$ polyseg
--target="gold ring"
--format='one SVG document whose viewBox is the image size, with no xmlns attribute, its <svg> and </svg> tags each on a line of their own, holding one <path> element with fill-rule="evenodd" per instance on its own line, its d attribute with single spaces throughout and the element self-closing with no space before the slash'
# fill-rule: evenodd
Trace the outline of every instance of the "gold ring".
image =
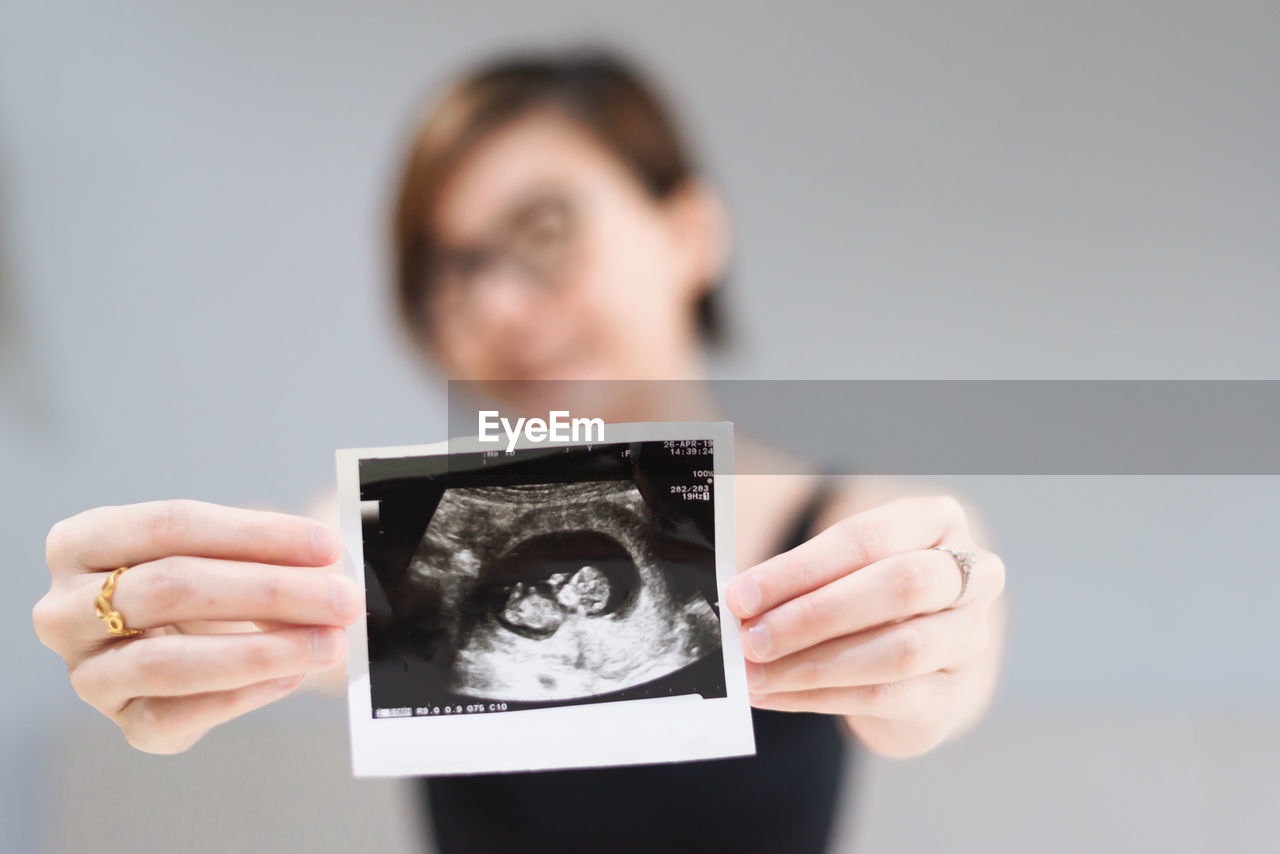
<svg viewBox="0 0 1280 854">
<path fill-rule="evenodd" d="M 111 598 L 115 590 L 118 576 L 130 567 L 122 566 L 109 573 L 95 601 L 95 611 L 97 616 L 105 622 L 110 633 L 118 637 L 131 637 L 142 633 L 142 630 L 127 628 L 123 617 L 120 612 L 113 609 L 111 603 Z"/>
</svg>

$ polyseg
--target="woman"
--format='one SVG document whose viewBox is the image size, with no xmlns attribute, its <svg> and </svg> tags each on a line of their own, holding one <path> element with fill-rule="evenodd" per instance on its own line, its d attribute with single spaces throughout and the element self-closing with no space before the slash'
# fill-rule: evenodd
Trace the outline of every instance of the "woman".
<svg viewBox="0 0 1280 854">
<path fill-rule="evenodd" d="M 654 766 L 422 780 L 441 850 L 821 850 L 828 839 L 846 744 L 891 756 L 919 755 L 964 730 L 982 714 L 994 691 L 1004 634 L 1003 565 L 963 502 L 922 485 L 857 477 L 826 491 L 811 473 L 735 478 L 737 556 L 742 568 L 724 603 L 741 620 L 759 752 L 751 758 Z M 702 344 L 719 334 L 716 284 L 727 266 L 728 226 L 714 191 L 694 170 L 669 116 L 638 75 L 610 54 L 553 54 L 500 60 L 455 83 L 416 132 L 401 182 L 394 219 L 398 304 L 415 343 L 452 377 L 501 383 L 512 406 L 538 408 L 540 379 L 679 380 L 690 390 L 703 377 Z M 340 547 L 332 527 L 298 517 L 183 500 L 92 509 L 54 525 L 47 540 L 52 586 L 32 613 L 39 638 L 65 658 L 78 695 L 118 724 L 131 745 L 157 754 L 184 751 L 214 725 L 285 696 L 304 680 L 342 680 L 342 629 L 363 614 L 360 590 L 348 579 L 299 567 L 334 567 Z M 678 412 L 658 385 L 634 384 L 622 396 L 595 399 L 592 413 L 613 421 L 716 416 L 712 400 L 683 401 Z M 110 606 L 139 635 L 113 638 L 90 608 L 108 572 L 123 565 Z M 777 452 L 739 437 L 737 470 L 777 470 Z M 976 554 L 972 569 L 939 545 Z"/>
</svg>

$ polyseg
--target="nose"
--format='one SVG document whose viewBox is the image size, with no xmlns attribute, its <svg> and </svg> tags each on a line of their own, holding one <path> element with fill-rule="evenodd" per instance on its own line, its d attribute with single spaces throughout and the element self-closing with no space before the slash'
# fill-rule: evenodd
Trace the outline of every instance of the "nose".
<svg viewBox="0 0 1280 854">
<path fill-rule="evenodd" d="M 497 263 L 481 273 L 473 283 L 472 319 L 480 334 L 504 338 L 529 327 L 534 320 L 533 303 L 533 283 L 526 280 L 524 274 L 509 263 Z"/>
</svg>

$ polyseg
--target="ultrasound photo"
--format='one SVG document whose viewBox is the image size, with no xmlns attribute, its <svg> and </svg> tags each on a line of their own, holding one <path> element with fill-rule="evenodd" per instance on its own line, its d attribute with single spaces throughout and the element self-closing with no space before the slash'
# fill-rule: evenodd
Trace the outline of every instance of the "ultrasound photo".
<svg viewBox="0 0 1280 854">
<path fill-rule="evenodd" d="M 754 736 L 737 620 L 720 608 L 720 593 L 736 573 L 733 552 L 732 424 L 725 422 L 648 422 L 607 425 L 606 441 L 515 444 L 492 451 L 479 435 L 430 445 L 340 450 L 337 459 L 345 573 L 364 584 L 367 617 L 347 628 L 348 699 L 353 772 L 357 777 L 480 773 L 684 761 L 753 754 Z"/>
<path fill-rule="evenodd" d="M 375 716 L 503 711 L 553 705 L 687 694 L 714 697 L 726 695 L 717 599 L 709 447 L 643 442 L 404 460 L 366 460 L 361 467 L 367 588 L 383 594 L 368 615 L 371 686 Z"/>
</svg>

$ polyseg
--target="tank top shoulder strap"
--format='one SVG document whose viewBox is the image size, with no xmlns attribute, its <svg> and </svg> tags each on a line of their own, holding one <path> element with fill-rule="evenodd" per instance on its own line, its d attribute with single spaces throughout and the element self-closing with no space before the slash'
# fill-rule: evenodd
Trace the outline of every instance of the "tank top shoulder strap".
<svg viewBox="0 0 1280 854">
<path fill-rule="evenodd" d="M 816 533 L 813 529 L 818 519 L 834 496 L 835 488 L 832 483 L 832 479 L 822 472 L 822 478 L 788 531 L 786 537 L 781 541 L 778 553 L 784 552 L 796 547 L 810 538 Z"/>
</svg>

